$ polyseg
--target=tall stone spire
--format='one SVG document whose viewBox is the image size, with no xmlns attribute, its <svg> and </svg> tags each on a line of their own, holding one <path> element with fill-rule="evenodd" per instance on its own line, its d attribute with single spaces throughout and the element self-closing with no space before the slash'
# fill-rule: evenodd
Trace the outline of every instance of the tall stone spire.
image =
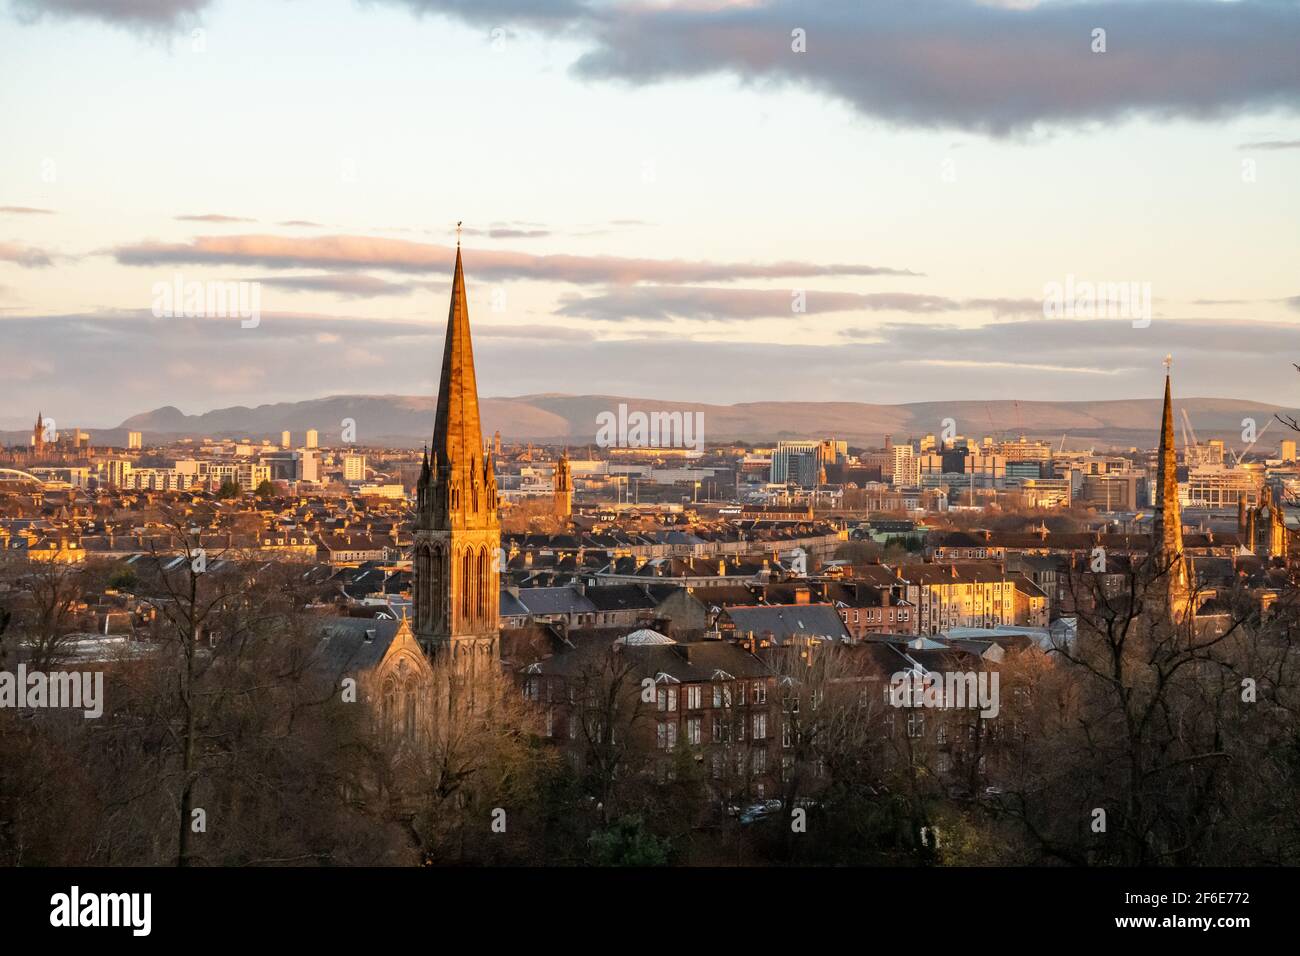
<svg viewBox="0 0 1300 956">
<path fill-rule="evenodd" d="M 414 543 L 416 637 L 431 654 L 449 648 L 453 656 L 483 663 L 499 661 L 498 624 L 498 595 L 500 534 L 497 487 L 490 456 L 484 454 L 463 265 L 458 241 L 430 456 L 422 465 L 418 488 Z"/>
<path fill-rule="evenodd" d="M 1156 498 L 1152 532 L 1152 552 L 1160 569 L 1169 568 L 1162 580 L 1161 592 L 1167 594 L 1167 606 L 1174 619 L 1181 620 L 1186 613 L 1189 594 L 1187 567 L 1184 550 L 1177 475 L 1177 462 L 1172 407 L 1170 374 L 1166 373 L 1161 430 L 1158 455 Z"/>
<path fill-rule="evenodd" d="M 434 461 L 452 465 L 466 488 L 471 484 L 468 470 L 480 456 L 482 442 L 475 371 L 461 254 L 459 244 L 457 249 L 443 356 L 432 446 Z"/>
</svg>

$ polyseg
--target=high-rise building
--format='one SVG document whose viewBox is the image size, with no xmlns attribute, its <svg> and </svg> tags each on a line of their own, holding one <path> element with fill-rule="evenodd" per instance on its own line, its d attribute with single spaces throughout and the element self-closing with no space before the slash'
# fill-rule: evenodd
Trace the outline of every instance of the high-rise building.
<svg viewBox="0 0 1300 956">
<path fill-rule="evenodd" d="M 770 481 L 779 485 L 792 482 L 804 487 L 812 487 L 817 484 L 822 458 L 824 443 L 819 441 L 780 441 L 773 453 L 770 470 Z"/>
<path fill-rule="evenodd" d="M 127 488 L 129 477 L 133 469 L 133 463 L 127 458 L 111 458 L 101 461 L 103 480 L 109 485 L 119 488 Z"/>
<path fill-rule="evenodd" d="M 432 447 L 424 459 L 417 487 L 417 512 L 414 531 L 416 638 L 429 654 L 449 650 L 455 662 L 496 669 L 500 661 L 498 596 L 500 537 L 497 486 L 490 453 L 484 455 L 467 301 L 460 248 L 458 243 L 438 394 Z"/>
<path fill-rule="evenodd" d="M 1280 446 L 1280 458 L 1285 462 L 1295 462 L 1297 459 L 1297 442 L 1294 440 L 1282 440 Z"/>
<path fill-rule="evenodd" d="M 346 453 L 343 460 L 343 473 L 345 481 L 363 481 L 366 476 L 366 456 L 361 454 Z"/>
<path fill-rule="evenodd" d="M 306 438 L 305 447 L 308 449 L 315 449 L 319 447 L 318 431 L 315 429 L 308 429 L 306 433 Z"/>
<path fill-rule="evenodd" d="M 128 440 L 127 447 L 131 450 L 138 450 L 142 448 L 142 433 L 139 431 L 130 431 L 128 434 Z"/>
<path fill-rule="evenodd" d="M 919 461 L 910 444 L 891 446 L 893 483 L 894 487 L 911 488 L 918 486 L 920 481 Z"/>
<path fill-rule="evenodd" d="M 291 434 L 287 429 L 281 433 L 281 449 L 287 449 L 291 448 Z"/>
</svg>

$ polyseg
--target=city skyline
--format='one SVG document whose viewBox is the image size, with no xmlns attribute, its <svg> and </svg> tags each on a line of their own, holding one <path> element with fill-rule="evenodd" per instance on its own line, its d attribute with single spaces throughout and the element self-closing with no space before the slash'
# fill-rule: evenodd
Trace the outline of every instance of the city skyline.
<svg viewBox="0 0 1300 956">
<path fill-rule="evenodd" d="M 479 13 L 454 3 L 327 4 L 311 19 L 289 4 L 252 6 L 221 0 L 150 4 L 129 17 L 95 4 L 12 2 L 0 15 L 4 60 L 4 105 L 11 148 L 0 161 L 0 326 L 11 362 L 0 404 L 25 410 L 0 428 L 26 428 L 29 407 L 98 428 L 167 404 L 189 412 L 344 394 L 428 395 L 456 224 L 463 219 L 486 397 L 565 391 L 702 402 L 1141 398 L 1152 394 L 1164 353 L 1176 353 L 1181 394 L 1294 404 L 1288 356 L 1300 302 L 1289 268 L 1296 254 L 1297 68 L 1277 52 L 1300 35 L 1295 8 L 1265 3 L 1178 4 L 1198 15 L 1180 20 L 1167 4 L 934 4 L 933 23 L 910 22 L 895 3 L 820 6 L 814 13 L 780 4 L 634 12 L 615 4 L 494 5 Z M 262 315 L 255 328 L 224 317 L 155 317 L 156 288 L 176 282 L 258 282 Z M 1048 287 L 1077 281 L 1146 287 L 1149 316 L 1046 317 Z M 997 72 L 987 66 L 1011 44 L 1044 51 Z M 1205 83 L 1153 35 L 1174 30 Z M 681 63 L 663 63 L 638 32 L 680 48 Z M 846 55 L 854 42 L 878 53 L 869 70 Z M 944 42 L 961 40 L 969 59 L 939 56 Z M 1108 29 L 1105 53 L 1093 51 L 1092 21 Z M 747 54 L 739 36 L 762 39 L 763 56 Z M 875 36 L 887 35 L 900 54 L 883 56 Z M 360 48 L 386 50 L 350 70 Z M 1090 77 L 1086 97 L 1062 87 Z M 1219 30 L 1228 5 L 1238 32 Z"/>
</svg>

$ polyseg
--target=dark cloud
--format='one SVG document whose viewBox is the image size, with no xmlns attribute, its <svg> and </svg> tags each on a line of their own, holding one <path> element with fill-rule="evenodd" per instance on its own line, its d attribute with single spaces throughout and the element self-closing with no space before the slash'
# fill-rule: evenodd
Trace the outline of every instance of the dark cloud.
<svg viewBox="0 0 1300 956">
<path fill-rule="evenodd" d="M 453 16 L 473 25 L 492 27 L 503 27 L 510 24 L 535 27 L 550 30 L 562 29 L 583 19 L 591 12 L 588 5 L 578 0 L 384 0 L 389 3 L 405 7 L 416 13 Z"/>
<path fill-rule="evenodd" d="M 469 0 L 393 0 L 421 12 L 438 12 L 477 24 L 505 21 L 547 29 L 569 26 L 591 45 L 573 66 L 579 76 L 639 84 L 715 75 L 819 90 L 846 102 L 862 114 L 905 125 L 962 129 L 1003 136 L 1041 123 L 1064 124 L 1119 119 L 1131 114 L 1208 118 L 1279 106 L 1294 108 L 1300 100 L 1300 6 L 1275 0 L 1113 0 L 1103 3 L 1044 3 L 1022 8 L 965 0 L 774 0 L 766 3 L 591 5 L 504 0 L 485 5 Z M 792 52 L 792 30 L 805 30 L 806 53 Z M 1106 52 L 1092 52 L 1094 29 L 1105 29 Z"/>
<path fill-rule="evenodd" d="M 170 27 L 194 22 L 198 13 L 210 5 L 211 0 L 13 0 L 12 7 L 21 20 L 37 20 L 47 15 L 60 18 L 92 19 L 115 25 L 154 28 Z"/>
<path fill-rule="evenodd" d="M 444 272 L 453 264 L 455 247 L 378 237 L 343 235 L 304 238 L 265 235 L 201 236 L 187 243 L 172 244 L 147 241 L 110 250 L 119 263 L 127 265 L 254 265 L 271 268 L 380 269 L 414 273 Z M 500 250 L 467 250 L 465 254 L 475 276 L 487 280 L 531 279 L 584 284 L 599 283 L 732 281 L 737 279 L 830 276 L 918 275 L 906 270 L 859 264 L 817 264 L 805 262 L 741 263 L 634 258 L 610 256 L 540 255 Z"/>
<path fill-rule="evenodd" d="M 862 114 L 905 125 L 961 129 L 1003 136 L 1041 124 L 1072 124 L 1121 119 L 1128 116 L 1212 118 L 1300 103 L 1300 5 L 1282 0 L 1124 0 L 1018 5 L 959 0 L 772 0 L 766 3 L 585 3 L 580 0 L 385 0 L 417 13 L 448 16 L 482 28 L 522 28 L 563 34 L 588 45 L 573 66 L 578 76 L 637 84 L 727 74 L 747 83 L 769 83 L 818 90 L 847 103 Z M 208 6 L 208 0 L 16 0 L 14 10 L 26 20 L 47 14 L 154 28 L 186 23 Z M 807 52 L 792 52 L 793 30 L 805 30 Z M 1092 52 L 1094 29 L 1106 30 L 1106 52 Z M 1263 149 L 1294 149 L 1294 140 L 1247 145 Z"/>
<path fill-rule="evenodd" d="M 1000 299 L 954 299 L 941 296 L 899 292 L 862 294 L 819 290 L 715 288 L 684 286 L 626 286 L 607 290 L 601 295 L 568 300 L 557 310 L 559 314 L 610 321 L 629 319 L 661 321 L 677 318 L 712 321 L 725 321 L 858 311 L 897 311 L 921 314 L 966 311 L 987 311 L 999 315 L 1018 313 L 1042 313 L 1042 300 Z"/>
</svg>

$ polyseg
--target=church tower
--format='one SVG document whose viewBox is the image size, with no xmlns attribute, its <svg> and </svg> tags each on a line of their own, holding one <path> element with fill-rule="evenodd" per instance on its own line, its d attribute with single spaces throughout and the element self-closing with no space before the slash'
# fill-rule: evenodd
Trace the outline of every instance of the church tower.
<svg viewBox="0 0 1300 956">
<path fill-rule="evenodd" d="M 572 507 L 573 489 L 570 463 L 566 450 L 557 462 L 554 470 L 553 485 L 553 501 L 554 515 L 561 519 L 568 519 L 572 513 Z"/>
<path fill-rule="evenodd" d="M 467 303 L 460 248 L 458 241 L 431 450 L 426 452 L 419 480 L 414 538 L 415 636 L 429 656 L 449 652 L 457 662 L 499 664 L 499 572 L 500 530 L 497 487 L 490 453 L 484 454 Z"/>
<path fill-rule="evenodd" d="M 1189 579 L 1183 541 L 1175 446 L 1170 377 L 1167 371 L 1166 377 L 1161 432 L 1159 443 L 1156 496 L 1152 533 L 1152 552 L 1158 570 L 1169 569 L 1159 580 L 1159 590 L 1172 619 L 1179 622 L 1186 616 L 1190 597 Z"/>
<path fill-rule="evenodd" d="M 39 459 L 45 453 L 46 438 L 45 434 L 46 430 L 42 412 L 38 412 L 38 416 L 33 430 L 32 445 L 32 456 Z"/>
<path fill-rule="evenodd" d="M 1262 490 L 1258 507 L 1251 508 L 1246 505 L 1244 492 L 1239 499 L 1239 530 L 1244 546 L 1258 556 L 1267 559 L 1288 557 L 1290 537 L 1279 502 L 1275 501 L 1272 488 L 1265 484 Z"/>
</svg>

